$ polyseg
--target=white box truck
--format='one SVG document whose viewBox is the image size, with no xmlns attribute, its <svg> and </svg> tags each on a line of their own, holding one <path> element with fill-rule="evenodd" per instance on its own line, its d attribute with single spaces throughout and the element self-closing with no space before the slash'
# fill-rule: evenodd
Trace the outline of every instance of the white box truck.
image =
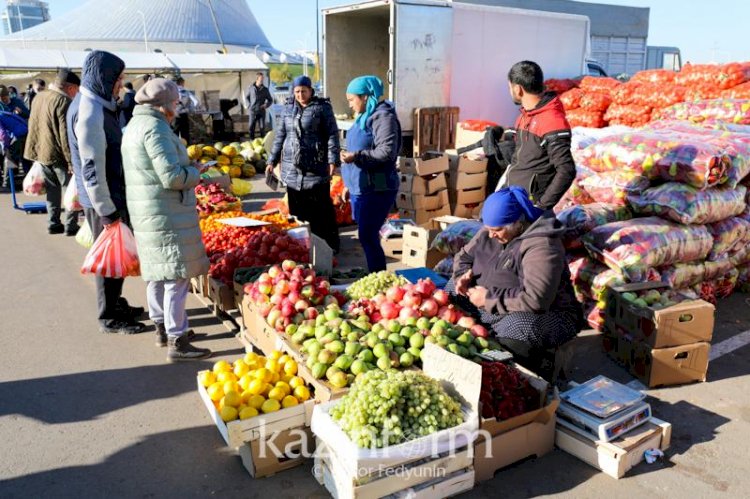
<svg viewBox="0 0 750 499">
<path fill-rule="evenodd" d="M 345 94 L 347 83 L 356 76 L 371 74 L 379 76 L 385 84 L 385 98 L 394 101 L 405 135 L 411 135 L 414 129 L 413 116 L 415 107 L 460 106 L 460 119 L 486 119 L 510 126 L 519 112 L 508 94 L 507 73 L 513 64 L 522 60 L 532 60 L 540 64 L 547 78 L 563 78 L 584 73 L 587 50 L 589 46 L 589 19 L 585 16 L 430 0 L 376 0 L 323 10 L 324 62 L 324 92 L 331 100 L 336 114 L 349 114 Z M 349 123 L 343 120 L 339 124 L 345 129 Z"/>
</svg>

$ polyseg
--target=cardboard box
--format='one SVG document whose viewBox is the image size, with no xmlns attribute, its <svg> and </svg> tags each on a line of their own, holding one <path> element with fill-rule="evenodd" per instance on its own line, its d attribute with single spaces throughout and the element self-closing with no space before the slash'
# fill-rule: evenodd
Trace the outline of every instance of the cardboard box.
<svg viewBox="0 0 750 499">
<path fill-rule="evenodd" d="M 241 303 L 242 311 L 242 317 L 244 328 L 241 333 L 245 339 L 265 354 L 269 354 L 273 350 L 285 351 L 289 350 L 287 343 L 281 335 L 269 326 L 251 301 L 249 296 L 245 295 Z"/>
<path fill-rule="evenodd" d="M 414 194 L 406 192 L 397 192 L 396 203 L 398 208 L 408 210 L 422 210 L 433 211 L 449 205 L 449 198 L 447 190 L 443 190 L 436 194 L 430 195 Z"/>
<path fill-rule="evenodd" d="M 456 143 L 455 141 L 456 148 L 462 148 L 474 144 L 483 140 L 486 131 L 477 131 L 467 130 L 462 127 L 460 122 L 456 128 Z"/>
<path fill-rule="evenodd" d="M 448 178 L 448 185 L 451 190 L 468 190 L 481 188 L 485 190 L 487 181 L 487 172 L 473 173 L 467 173 L 459 171 L 451 171 L 447 174 Z"/>
<path fill-rule="evenodd" d="M 437 235 L 450 224 L 464 219 L 448 216 L 446 217 L 437 217 L 419 226 L 409 225 L 404 226 L 402 253 L 402 262 L 406 265 L 414 268 L 425 267 L 432 268 L 441 260 L 447 256 L 436 250 L 430 248 L 432 242 Z"/>
<path fill-rule="evenodd" d="M 443 190 L 447 189 L 448 185 L 445 172 L 433 176 L 423 177 L 411 174 L 400 174 L 400 182 L 399 191 L 408 193 L 425 195 L 429 194 L 433 194 Z"/>
<path fill-rule="evenodd" d="M 641 341 L 654 348 L 661 348 L 685 345 L 700 342 L 710 342 L 713 334 L 715 307 L 704 300 L 688 300 L 667 308 L 657 310 L 636 306 L 623 298 L 622 294 L 626 292 L 641 292 L 651 290 L 661 291 L 670 289 L 667 285 L 656 282 L 647 282 L 619 286 L 609 289 L 605 317 L 605 329 L 617 335 L 627 335 L 637 341 Z"/>
<path fill-rule="evenodd" d="M 392 237 L 387 239 L 381 238 L 381 245 L 385 253 L 386 257 L 392 258 L 401 259 L 403 251 L 403 237 Z"/>
<path fill-rule="evenodd" d="M 210 277 L 208 278 L 209 290 L 209 297 L 213 302 L 215 307 L 219 310 L 225 312 L 236 308 L 234 290 L 235 289 L 214 278 Z"/>
<path fill-rule="evenodd" d="M 657 349 L 652 349 L 648 344 L 620 335 L 616 336 L 609 332 L 605 332 L 603 345 L 605 350 L 610 357 L 627 368 L 634 375 L 650 388 L 661 386 L 670 386 L 706 380 L 710 348 L 710 344 L 705 342 L 699 342 L 687 345 Z"/>
<path fill-rule="evenodd" d="M 478 205 L 473 205 L 469 206 L 465 205 L 455 205 L 453 208 L 453 215 L 457 217 L 461 217 L 465 219 L 480 219 L 483 202 Z"/>
<path fill-rule="evenodd" d="M 480 204 L 484 202 L 486 198 L 486 194 L 485 187 L 468 190 L 450 191 L 450 195 L 449 197 L 451 206 Z"/>
<path fill-rule="evenodd" d="M 273 443 L 273 448 L 268 445 L 264 446 L 260 440 L 254 440 L 239 447 L 239 452 L 243 465 L 253 478 L 258 478 L 272 476 L 277 473 L 297 466 L 306 462 L 305 455 L 313 455 L 314 447 L 314 439 L 309 428 L 300 427 L 290 430 L 279 431 L 269 435 L 268 439 Z"/>
<path fill-rule="evenodd" d="M 206 275 L 200 275 L 196 277 L 191 278 L 191 289 L 193 293 L 203 297 L 209 297 L 208 281 L 209 277 L 206 273 Z"/>
<path fill-rule="evenodd" d="M 449 170 L 449 158 L 444 155 L 439 155 L 441 156 L 431 159 L 412 158 L 400 157 L 399 160 L 399 171 L 404 174 L 408 174 L 417 175 L 422 177 L 445 172 Z"/>
<path fill-rule="evenodd" d="M 451 216 L 450 206 L 447 203 L 446 205 L 438 209 L 432 211 L 424 210 L 415 210 L 399 209 L 398 211 L 400 219 L 401 218 L 414 220 L 418 225 L 422 225 L 437 217 Z"/>
<path fill-rule="evenodd" d="M 450 150 L 446 150 L 445 154 L 449 156 L 449 164 L 450 172 L 460 172 L 472 174 L 487 172 L 488 160 L 486 159 L 474 160 L 470 159 L 465 155 L 459 155 L 455 149 Z"/>
<path fill-rule="evenodd" d="M 427 267 L 431 269 L 435 267 L 440 261 L 447 256 L 436 250 L 431 250 L 419 249 L 407 246 L 404 246 L 401 257 L 402 263 L 408 267 L 413 268 Z"/>
<path fill-rule="evenodd" d="M 548 400 L 547 396 L 549 385 L 544 379 L 518 365 L 513 365 L 526 377 L 539 394 L 539 408 L 507 420 L 498 421 L 494 418 L 485 419 L 480 417 L 480 430 L 484 430 L 492 437 L 488 440 L 481 434 L 475 445 L 474 454 L 474 463 L 476 482 L 491 480 L 498 470 L 532 456 L 540 457 L 554 449 L 556 419 L 555 414 L 560 400 L 556 397 Z"/>
<path fill-rule="evenodd" d="M 623 477 L 627 472 L 642 461 L 646 450 L 654 448 L 665 450 L 669 448 L 671 437 L 671 424 L 657 419 L 654 418 L 649 422 L 628 432 L 620 438 L 609 442 L 594 441 L 566 427 L 558 426 L 555 433 L 555 444 L 562 450 L 576 457 L 616 479 Z"/>
</svg>

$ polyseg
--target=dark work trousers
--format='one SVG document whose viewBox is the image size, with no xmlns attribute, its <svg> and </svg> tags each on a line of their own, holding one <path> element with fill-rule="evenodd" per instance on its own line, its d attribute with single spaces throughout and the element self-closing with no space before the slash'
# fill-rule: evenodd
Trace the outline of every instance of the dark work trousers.
<svg viewBox="0 0 750 499">
<path fill-rule="evenodd" d="M 265 110 L 253 110 L 250 115 L 249 134 L 251 140 L 255 138 L 255 131 L 256 125 L 260 127 L 259 135 L 261 138 L 264 134 L 265 128 L 265 119 L 266 115 Z"/>
<path fill-rule="evenodd" d="M 42 165 L 45 182 L 46 194 L 46 201 L 48 213 L 48 221 L 49 227 L 57 226 L 61 225 L 61 205 L 63 193 L 63 187 L 67 188 L 71 177 L 69 174 L 66 166 L 56 165 Z M 77 231 L 78 223 L 78 212 L 66 210 L 65 225 L 66 231 L 71 232 Z"/>
<path fill-rule="evenodd" d="M 325 240 L 334 251 L 339 252 L 340 242 L 333 203 L 330 197 L 330 182 L 323 182 L 310 188 L 299 191 L 287 188 L 290 214 L 308 222 L 312 233 Z"/>
<path fill-rule="evenodd" d="M 186 113 L 177 115 L 174 122 L 173 128 L 175 132 L 179 137 L 183 139 L 190 145 L 190 128 L 189 115 Z"/>
<path fill-rule="evenodd" d="M 96 284 L 98 311 L 98 319 L 101 324 L 106 326 L 110 321 L 117 320 L 125 320 L 116 312 L 116 305 L 119 298 L 121 298 L 124 279 L 118 278 L 106 278 L 99 275 L 95 276 Z M 84 208 L 84 215 L 93 235 L 95 241 L 104 229 L 101 219 L 93 208 Z M 123 219 L 127 219 L 126 215 Z"/>
<path fill-rule="evenodd" d="M 397 193 L 396 191 L 381 191 L 358 195 L 351 195 L 352 215 L 358 225 L 358 236 L 366 257 L 369 272 L 375 272 L 386 270 L 386 258 L 380 242 L 380 230 L 393 206 Z"/>
</svg>

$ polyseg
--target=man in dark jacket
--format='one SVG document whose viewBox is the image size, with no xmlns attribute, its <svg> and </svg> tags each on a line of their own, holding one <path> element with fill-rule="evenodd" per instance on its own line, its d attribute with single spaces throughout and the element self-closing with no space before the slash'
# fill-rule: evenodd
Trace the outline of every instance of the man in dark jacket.
<svg viewBox="0 0 750 499">
<path fill-rule="evenodd" d="M 277 125 L 273 144 L 268 163 L 267 171 L 273 171 L 274 167 L 281 163 L 281 180 L 287 187 L 290 213 L 310 223 L 311 232 L 325 240 L 334 251 L 338 252 L 340 244 L 334 209 L 330 195 L 330 180 L 334 170 L 340 163 L 338 130 L 332 107 L 327 99 L 315 98 L 310 79 L 304 75 L 294 80 L 294 97 L 287 102 L 281 119 Z"/>
<path fill-rule="evenodd" d="M 247 88 L 247 98 L 248 110 L 250 118 L 249 131 L 251 140 L 255 138 L 255 133 L 256 123 L 260 129 L 259 135 L 262 136 L 265 130 L 265 121 L 266 109 L 274 103 L 269 90 L 264 84 L 264 77 L 263 73 L 257 73 L 255 83 Z"/>
<path fill-rule="evenodd" d="M 544 77 L 541 69 L 535 62 L 523 61 L 513 65 L 508 75 L 510 92 L 514 103 L 521 106 L 521 113 L 515 124 L 515 129 L 508 130 L 505 134 L 515 134 L 515 152 L 512 161 L 498 184 L 498 188 L 513 186 L 520 186 L 528 191 L 535 205 L 545 209 L 553 208 L 571 185 L 576 175 L 575 164 L 570 150 L 571 144 L 571 132 L 562 104 L 554 92 L 544 93 Z"/>
<path fill-rule="evenodd" d="M 67 117 L 67 127 L 72 159 L 80 200 L 86 219 L 95 238 L 108 226 L 120 220 L 128 221 L 122 158 L 120 150 L 122 135 L 117 116 L 116 96 L 121 89 L 125 63 L 113 54 L 102 51 L 94 51 L 89 53 L 84 62 L 82 82 L 79 93 L 70 105 Z M 144 325 L 133 319 L 143 313 L 143 309 L 129 307 L 122 297 L 123 279 L 107 278 L 96 276 L 100 329 L 106 333 L 134 334 L 143 331 Z"/>
<path fill-rule="evenodd" d="M 32 104 L 36 97 L 46 89 L 46 82 L 42 79 L 38 78 L 34 80 L 34 81 L 26 95 L 25 100 L 26 107 L 30 110 L 32 108 Z"/>
<path fill-rule="evenodd" d="M 120 126 L 125 128 L 132 118 L 135 105 L 136 105 L 135 98 L 136 93 L 131 82 L 125 82 L 123 86 L 125 91 L 118 105 L 120 112 Z"/>
<path fill-rule="evenodd" d="M 64 232 L 69 236 L 75 236 L 78 230 L 78 211 L 67 211 L 65 227 L 61 222 L 61 204 L 63 187 L 68 185 L 73 170 L 68 139 L 66 117 L 71 100 L 76 96 L 81 82 L 76 74 L 67 69 L 61 69 L 49 90 L 38 94 L 35 98 L 36 103 L 32 109 L 29 121 L 29 132 L 26 142 L 24 155 L 27 160 L 41 163 L 45 178 L 48 216 L 48 234 L 59 234 Z"/>
<path fill-rule="evenodd" d="M 455 288 L 457 303 L 490 327 L 500 342 L 523 360 L 533 364 L 539 361 L 541 351 L 558 346 L 574 338 L 581 329 L 583 316 L 581 308 L 574 295 L 561 238 L 565 230 L 553 213 L 534 207 L 525 190 L 516 186 L 493 193 L 482 208 L 482 219 L 485 226 L 455 257 L 453 278 L 448 289 Z M 535 364 L 532 369 L 541 367 Z"/>
</svg>

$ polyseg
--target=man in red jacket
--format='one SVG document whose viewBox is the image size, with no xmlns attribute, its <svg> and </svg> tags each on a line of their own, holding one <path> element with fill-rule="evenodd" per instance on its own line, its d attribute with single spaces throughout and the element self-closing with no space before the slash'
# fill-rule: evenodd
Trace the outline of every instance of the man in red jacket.
<svg viewBox="0 0 750 499">
<path fill-rule="evenodd" d="M 575 164 L 570 150 L 571 142 L 571 131 L 561 102 L 554 92 L 544 92 L 544 78 L 542 70 L 539 65 L 531 61 L 521 61 L 512 67 L 508 75 L 510 93 L 514 103 L 521 106 L 521 113 L 515 124 L 515 129 L 506 130 L 506 139 L 511 133 L 516 146 L 512 161 L 498 184 L 497 189 L 512 186 L 520 186 L 527 190 L 535 205 L 544 209 L 550 209 L 554 207 L 571 185 L 576 175 Z"/>
</svg>

